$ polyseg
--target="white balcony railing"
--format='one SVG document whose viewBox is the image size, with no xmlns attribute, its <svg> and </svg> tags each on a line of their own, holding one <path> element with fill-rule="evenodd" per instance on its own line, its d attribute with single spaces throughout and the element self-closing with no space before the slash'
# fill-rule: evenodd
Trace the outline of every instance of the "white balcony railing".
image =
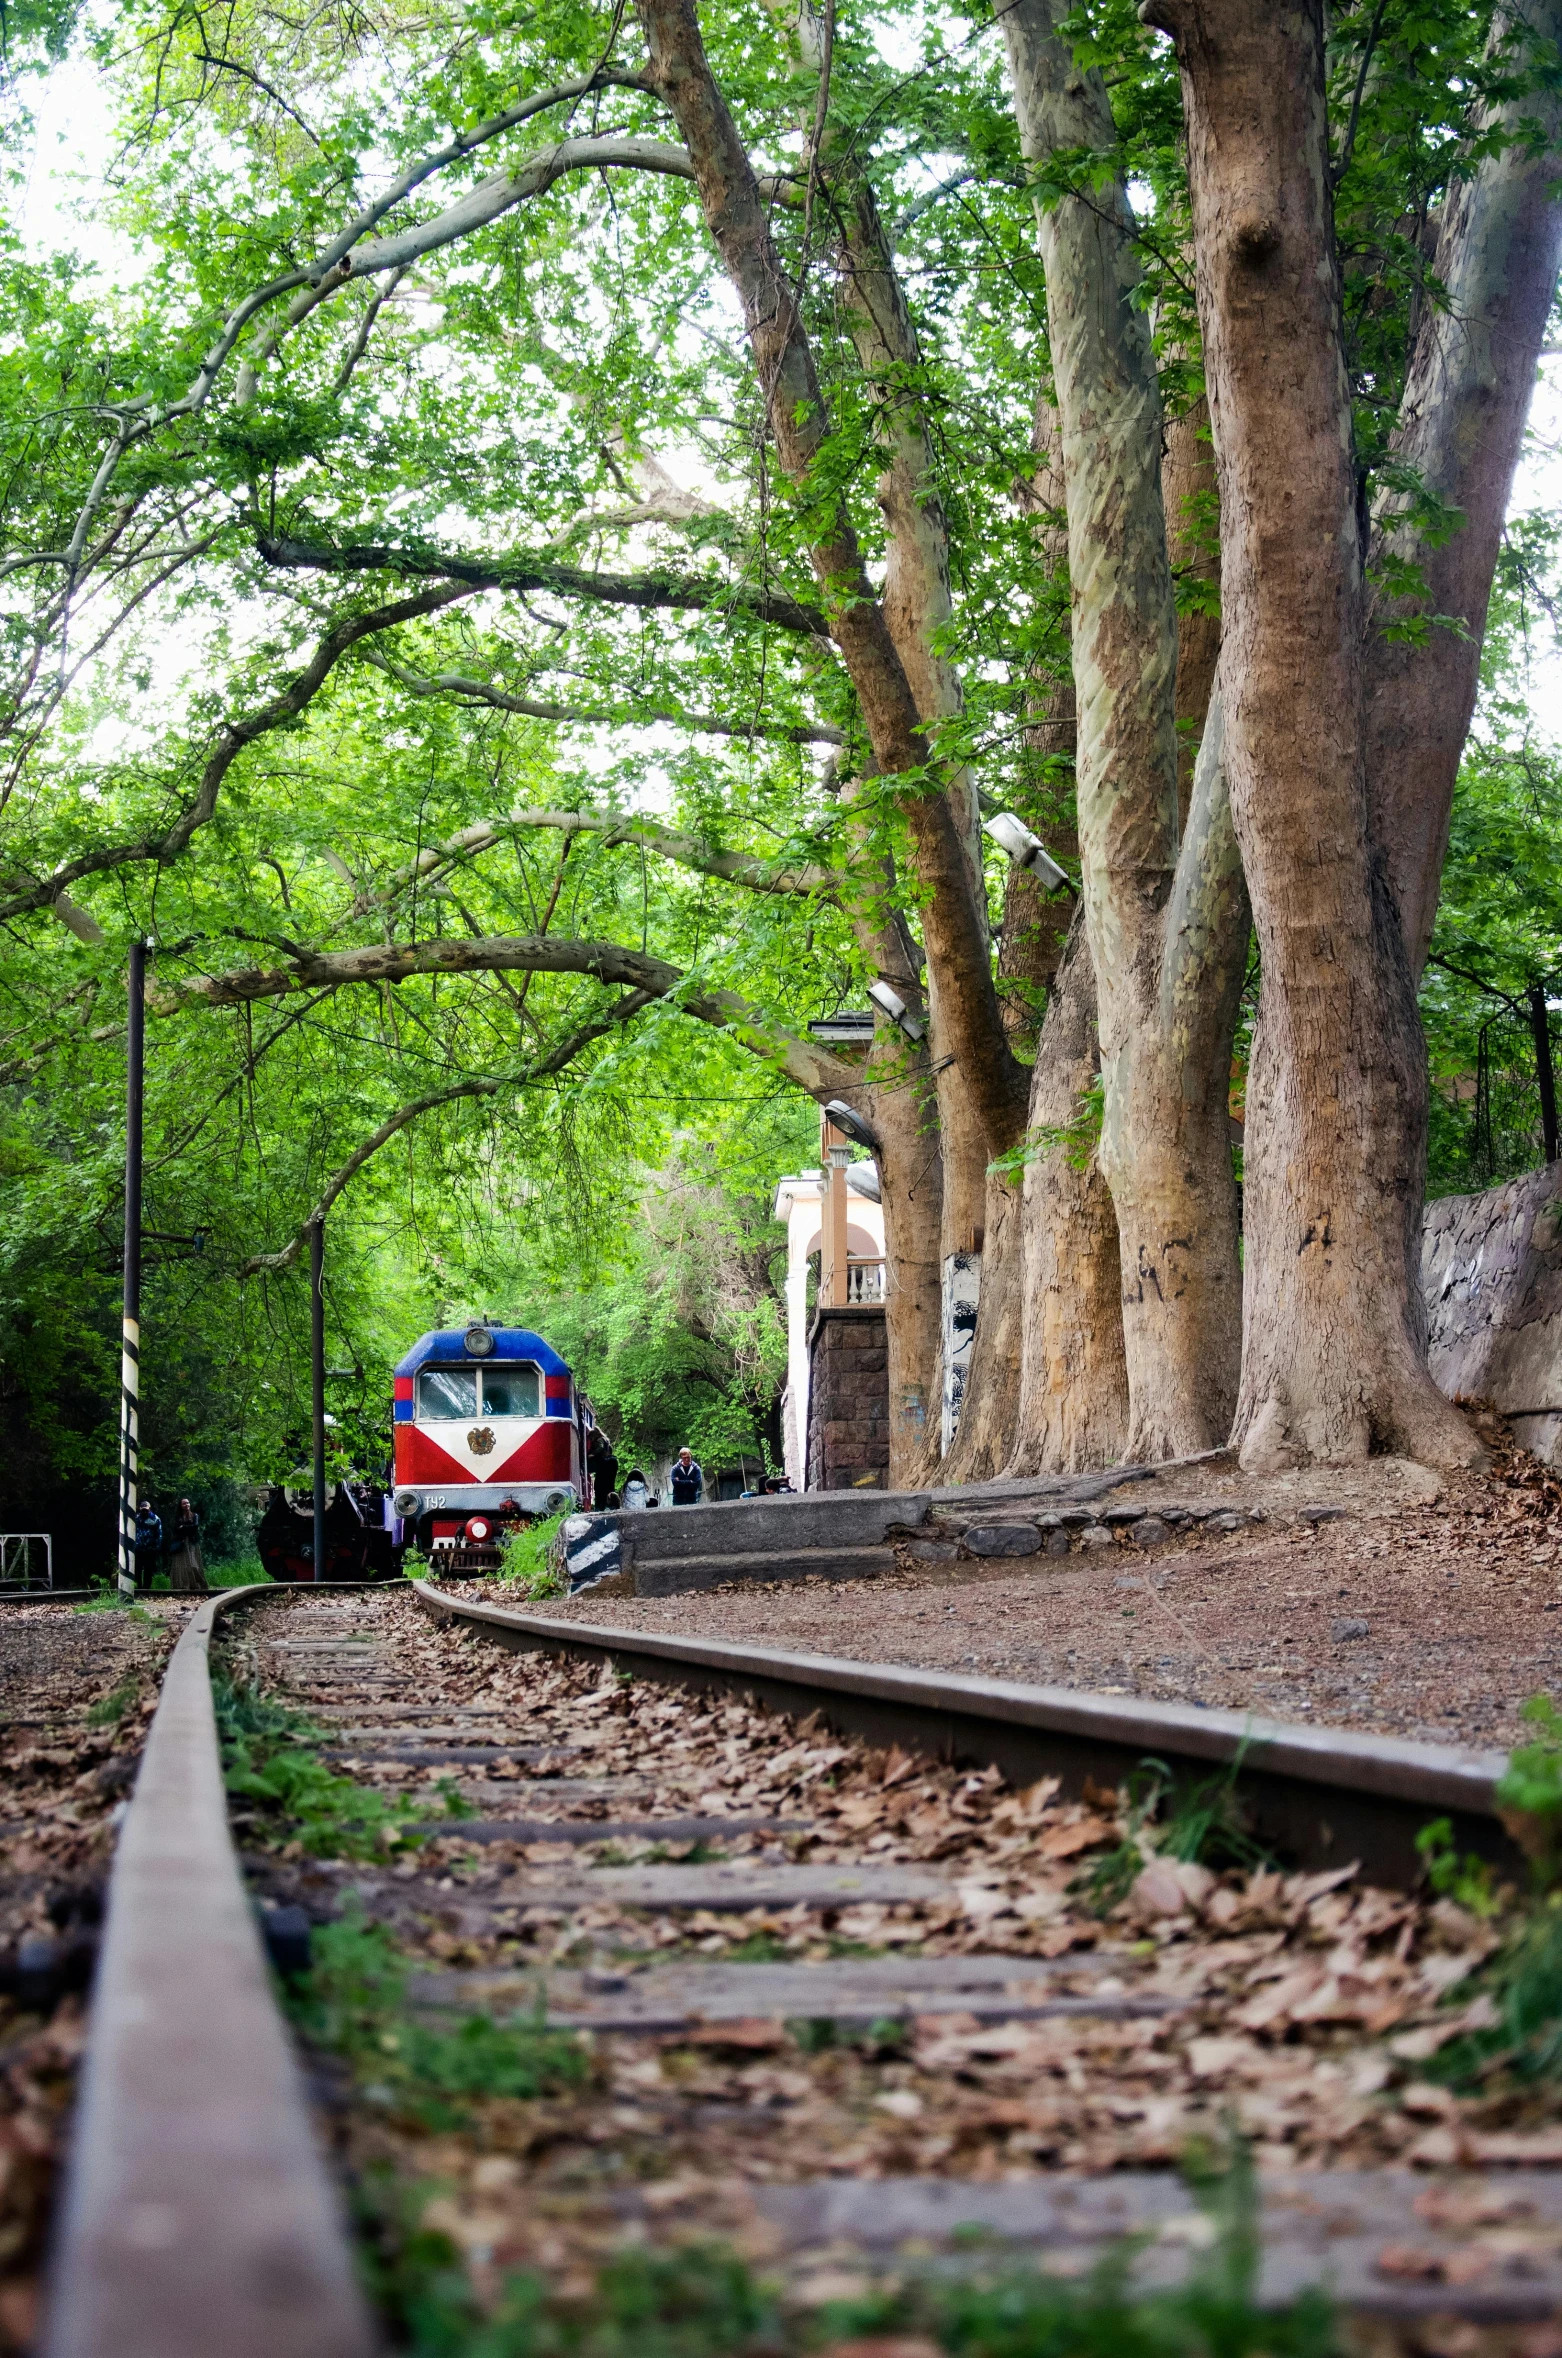
<svg viewBox="0 0 1562 2358">
<path fill-rule="evenodd" d="M 850 1258 L 848 1262 L 847 1275 L 847 1304 L 866 1304 L 882 1302 L 885 1297 L 886 1260 Z"/>
</svg>

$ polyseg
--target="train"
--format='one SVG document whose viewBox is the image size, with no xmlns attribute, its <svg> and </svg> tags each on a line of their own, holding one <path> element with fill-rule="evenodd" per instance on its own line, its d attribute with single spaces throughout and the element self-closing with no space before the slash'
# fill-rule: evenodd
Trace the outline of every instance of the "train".
<svg viewBox="0 0 1562 2358">
<path fill-rule="evenodd" d="M 441 1576 L 480 1576 L 500 1569 L 504 1531 L 592 1501 L 593 1488 L 611 1477 L 612 1455 L 592 1407 L 566 1362 L 538 1333 L 485 1321 L 424 1333 L 395 1367 L 392 1405 L 393 1459 L 388 1493 L 362 1485 L 337 1485 L 328 1508 L 325 1579 L 394 1577 L 406 1547 L 415 1546 Z M 275 1579 L 314 1579 L 312 1503 L 300 1490 L 274 1493 L 257 1538 L 262 1562 Z"/>
</svg>

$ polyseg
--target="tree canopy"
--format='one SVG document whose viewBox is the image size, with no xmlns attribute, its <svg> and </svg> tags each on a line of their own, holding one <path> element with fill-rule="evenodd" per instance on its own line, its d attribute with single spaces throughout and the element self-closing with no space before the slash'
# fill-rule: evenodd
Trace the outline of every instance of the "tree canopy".
<svg viewBox="0 0 1562 2358">
<path fill-rule="evenodd" d="M 300 17 L 261 0 L 131 0 L 91 16 L 9 11 L 10 222 L 0 263 L 0 633 L 0 1075 L 8 1498 L 103 1480 L 110 1470 L 126 948 L 152 944 L 147 1183 L 149 1452 L 169 1479 L 266 1478 L 292 1459 L 303 1413 L 303 1223 L 326 1209 L 343 1446 L 371 1451 L 390 1361 L 434 1318 L 541 1306 L 646 1448 L 659 1368 L 708 1395 L 703 1446 L 758 1444 L 779 1367 L 763 1279 L 767 1185 L 812 1155 L 813 1101 L 846 1093 L 880 1131 L 894 1295 L 891 1388 L 938 1432 L 940 1270 L 983 1255 L 984 1350 L 957 1473 L 1223 1438 L 1235 1401 L 1239 1277 L 1228 1112 L 1242 1109 L 1261 981 L 1242 868 L 1270 937 L 1241 795 L 1234 834 L 1219 747 L 1243 699 L 1229 670 L 1231 516 L 1215 474 L 1237 443 L 1205 376 L 1212 292 L 1182 24 L 1125 4 L 767 6 L 326 6 Z M 1483 638 L 1441 553 L 1474 548 L 1490 494 L 1451 494 L 1419 385 L 1476 230 L 1548 183 L 1561 64 L 1552 17 L 1433 0 L 1332 10 L 1320 64 L 1331 264 L 1379 715 Z M 1526 706 L 1522 634 L 1549 628 L 1555 521 L 1515 522 L 1499 555 L 1481 715 L 1464 761 L 1424 991 L 1433 1186 L 1478 1185 L 1537 1158 L 1528 996 L 1562 987 L 1554 752 Z M 1199 1330 L 1142 1342 L 1145 1282 L 1156 1151 L 1199 1097 L 1204 1290 L 1225 1286 L 1226 1376 L 1177 1409 Z M 104 110 L 105 162 L 79 203 L 135 260 L 117 275 L 24 231 L 30 116 L 66 57 Z M 1020 1334 L 1042 1328 L 1022 1228 L 1125 1305 L 1101 1371 L 1067 1375 L 1104 1405 L 1088 1439 L 1021 1407 Z M 1094 270 L 1111 290 L 1134 391 L 1106 455 L 1081 335 Z M 807 1035 L 877 978 L 933 1021 L 926 1043 L 882 1020 L 865 1064 Z M 1025 821 L 1070 879 L 1050 900 L 980 831 L 999 810 Z M 1539 347 L 1504 367 L 1520 429 Z M 1203 1014 L 1149 1041 L 1178 991 Z M 1158 558 L 1123 557 L 1121 514 Z"/>
</svg>

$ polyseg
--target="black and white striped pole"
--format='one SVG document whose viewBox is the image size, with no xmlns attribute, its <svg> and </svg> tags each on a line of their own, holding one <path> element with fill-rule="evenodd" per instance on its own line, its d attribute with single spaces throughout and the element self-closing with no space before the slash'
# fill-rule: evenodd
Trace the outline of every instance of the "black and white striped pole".
<svg viewBox="0 0 1562 2358">
<path fill-rule="evenodd" d="M 146 946 L 138 940 L 130 947 L 128 987 L 125 1203 L 122 1333 L 118 1587 L 121 1596 L 133 1596 L 136 1591 L 136 1529 L 138 1502 L 141 1229 L 145 979 Z"/>
<path fill-rule="evenodd" d="M 326 1439 L 323 1274 L 324 1220 L 316 1218 L 310 1224 L 312 1449 L 313 1505 L 313 1577 L 317 1583 L 325 1578 L 326 1544 Z"/>
</svg>

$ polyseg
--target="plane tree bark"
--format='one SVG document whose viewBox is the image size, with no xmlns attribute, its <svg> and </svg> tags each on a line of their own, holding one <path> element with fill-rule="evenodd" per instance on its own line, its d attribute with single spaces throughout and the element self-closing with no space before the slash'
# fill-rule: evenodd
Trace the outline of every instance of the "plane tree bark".
<svg viewBox="0 0 1562 2358">
<path fill-rule="evenodd" d="M 1235 1437 L 1251 1467 L 1356 1460 L 1379 1448 L 1452 1464 L 1478 1455 L 1467 1425 L 1431 1384 L 1418 1322 L 1416 1247 L 1428 1084 L 1411 970 L 1387 873 L 1369 826 L 1364 701 L 1363 568 L 1333 222 L 1321 0 L 1147 0 L 1143 14 L 1173 37 L 1183 85 L 1198 296 L 1221 504 L 1225 752 L 1235 824 L 1263 956 L 1260 1019 L 1248 1091 L 1244 1353 Z"/>
<path fill-rule="evenodd" d="M 1126 1454 L 1148 1460 L 1192 1454 L 1224 1443 L 1236 1397 L 1241 1343 L 1236 1210 L 1227 1107 L 1230 1047 L 1247 941 L 1247 919 L 1216 731 L 1195 780 L 1188 826 L 1179 844 L 1176 690 L 1178 631 L 1162 489 L 1162 413 L 1149 322 L 1139 303 L 1133 217 L 1122 180 L 1037 205 L 1037 229 L 1048 289 L 1049 345 L 1061 433 L 1068 525 L 1077 728 L 1076 782 L 1086 924 L 1095 973 L 1103 1091 L 1099 1159 L 1116 1211 L 1129 1409 Z M 1110 151 L 1117 137 L 1102 74 L 1080 68 L 1060 31 L 1065 0 L 1021 0 L 1002 17 L 1023 152 L 1036 165 L 1059 153 Z M 1037 1398 L 1051 1398 L 1068 1379 L 1064 1369 L 1034 1379 Z M 1034 1266 L 1068 1267 L 1061 1239 Z M 1045 1350 L 1046 1321 L 1032 1316 L 1026 1337 Z M 1063 1205 L 1039 1186 L 1031 1194 L 1038 1211 Z"/>
<path fill-rule="evenodd" d="M 1482 113 L 1475 135 L 1495 143 L 1469 176 L 1455 183 L 1442 209 L 1433 264 L 1434 291 L 1422 314 L 1392 445 L 1394 457 L 1414 471 L 1424 489 L 1463 520 L 1440 539 L 1419 523 L 1411 496 L 1391 490 L 1379 504 L 1375 553 L 1420 568 L 1424 589 L 1377 599 L 1367 671 L 1367 769 L 1375 831 L 1385 855 L 1411 970 L 1419 978 L 1431 938 L 1457 774 L 1474 708 L 1489 597 L 1529 405 L 1562 259 L 1562 207 L 1556 195 L 1562 102 L 1553 81 L 1543 80 Z M 1541 57 L 1562 45 L 1562 7 L 1557 0 L 1527 0 L 1523 12 L 1498 10 L 1490 47 L 1498 55 L 1522 32 Z"/>
<path fill-rule="evenodd" d="M 767 208 L 728 107 L 712 75 L 691 0 L 640 0 L 638 11 L 649 54 L 646 81 L 672 112 L 683 136 L 710 235 L 739 301 L 777 455 L 807 520 L 809 556 L 823 593 L 831 633 L 851 678 L 879 774 L 897 793 L 924 893 L 923 930 L 945 1049 L 956 1057 L 990 1153 L 1011 1147 L 1024 1124 L 1026 1081 L 1004 1037 L 975 883 L 960 830 L 940 780 L 907 672 L 866 571 L 857 535 L 839 495 L 815 481 L 815 465 L 829 436 L 829 420 L 797 296 L 774 243 Z"/>
</svg>

